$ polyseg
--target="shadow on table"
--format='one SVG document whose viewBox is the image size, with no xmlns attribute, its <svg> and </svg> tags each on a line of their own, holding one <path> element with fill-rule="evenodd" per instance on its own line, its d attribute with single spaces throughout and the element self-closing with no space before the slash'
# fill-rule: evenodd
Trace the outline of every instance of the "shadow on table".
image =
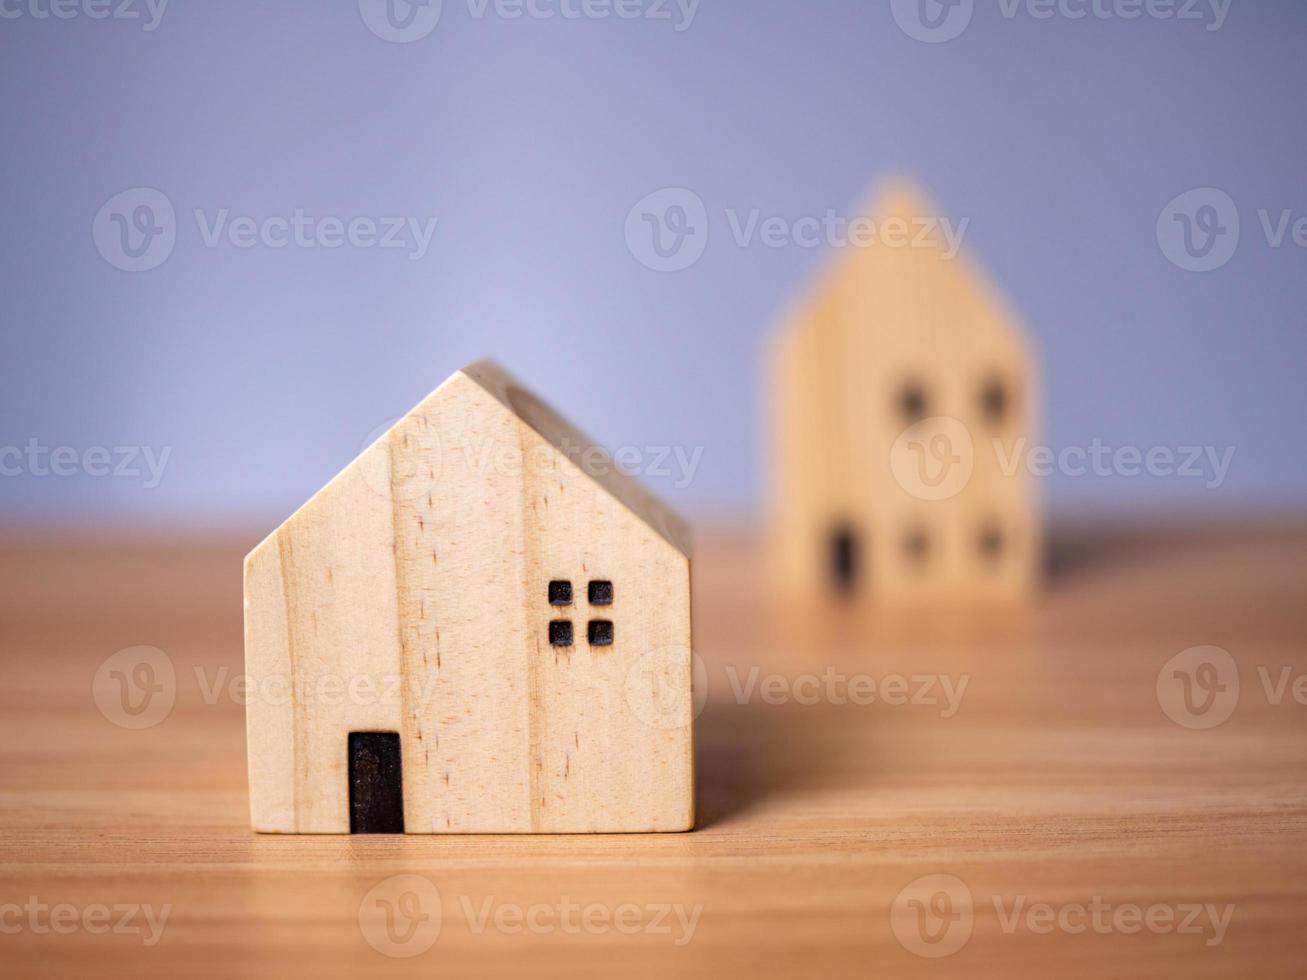
<svg viewBox="0 0 1307 980">
<path fill-rule="evenodd" d="M 1057 589 L 1127 567 L 1143 565 L 1190 551 L 1199 552 L 1209 549 L 1213 541 L 1226 537 L 1245 538 L 1257 533 L 1257 529 L 1204 528 L 1200 526 L 1171 527 L 1165 525 L 1151 528 L 1141 525 L 1116 527 L 1056 529 L 1048 537 L 1045 567 L 1050 588 Z"/>
<path fill-rule="evenodd" d="M 837 744 L 830 744 L 847 726 L 832 725 L 831 714 L 845 709 L 767 705 L 753 702 L 711 701 L 696 723 L 697 830 L 705 830 L 743 817 L 773 797 L 788 796 L 835 785 L 855 775 L 840 768 L 849 765 L 860 771 L 877 764 L 873 752 L 859 751 L 855 760 Z M 869 717 L 865 708 L 849 707 L 850 719 Z"/>
<path fill-rule="evenodd" d="M 697 830 L 707 829 L 728 818 L 738 817 L 759 804 L 776 789 L 775 772 L 764 763 L 774 750 L 775 724 L 764 707 L 723 702 L 710 702 L 696 722 L 696 741 Z"/>
</svg>

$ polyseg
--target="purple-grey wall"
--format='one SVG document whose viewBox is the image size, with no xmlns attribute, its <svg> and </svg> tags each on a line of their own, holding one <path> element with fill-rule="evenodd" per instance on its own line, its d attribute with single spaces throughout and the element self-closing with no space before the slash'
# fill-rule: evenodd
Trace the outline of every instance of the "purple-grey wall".
<svg viewBox="0 0 1307 980">
<path fill-rule="evenodd" d="M 0 363 L 0 520 L 98 518 L 268 522 L 279 520 L 350 459 L 367 435 L 469 359 L 492 354 L 607 445 L 638 447 L 649 465 L 666 445 L 701 454 L 691 480 L 675 458 L 648 482 L 687 512 L 756 508 L 763 450 L 759 420 L 761 339 L 826 253 L 820 248 L 736 241 L 735 222 L 849 213 L 878 176 L 913 174 L 955 221 L 966 218 L 965 244 L 1026 319 L 1043 353 L 1050 447 L 1202 448 L 1232 461 L 1201 476 L 1054 473 L 1045 483 L 1053 509 L 1268 508 L 1307 496 L 1300 432 L 1307 414 L 1307 223 L 1307 124 L 1307 6 L 1296 0 L 964 0 L 949 8 L 933 0 L 534 0 L 533 5 L 457 0 L 417 7 L 388 0 L 154 1 L 0 0 L 0 320 L 5 344 Z M 395 248 L 371 242 L 366 221 L 338 248 L 330 221 L 287 243 L 276 219 L 241 248 L 248 226 L 299 212 L 307 218 L 437 220 L 426 252 L 407 224 Z M 680 252 L 662 260 L 640 236 L 649 207 Z M 67 445 L 57 469 L 41 453 Z M 1199 225 L 1185 252 L 1184 221 Z"/>
</svg>

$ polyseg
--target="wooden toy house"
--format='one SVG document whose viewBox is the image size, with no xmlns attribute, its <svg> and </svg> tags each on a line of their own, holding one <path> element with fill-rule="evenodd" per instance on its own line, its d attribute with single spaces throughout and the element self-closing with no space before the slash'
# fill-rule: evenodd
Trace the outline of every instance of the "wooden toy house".
<svg viewBox="0 0 1307 980">
<path fill-rule="evenodd" d="M 1038 400 L 1031 347 L 1001 298 L 939 231 L 937 214 L 914 189 L 902 186 L 886 189 L 870 210 L 878 235 L 871 244 L 848 245 L 831 258 L 812 290 L 786 319 L 769 352 L 767 390 L 770 401 L 769 567 L 771 579 L 782 593 L 794 596 L 865 596 L 879 600 L 950 599 L 1009 599 L 1027 594 L 1038 581 L 1041 535 L 1034 489 L 1023 454 L 1028 449 Z"/>
<path fill-rule="evenodd" d="M 256 831 L 291 833 L 480 833 L 681 831 L 693 824 L 689 560 L 686 528 L 586 438 L 492 363 L 480 362 L 454 374 L 252 551 L 245 561 L 245 644 L 249 693 L 247 719 L 252 822 Z"/>
</svg>

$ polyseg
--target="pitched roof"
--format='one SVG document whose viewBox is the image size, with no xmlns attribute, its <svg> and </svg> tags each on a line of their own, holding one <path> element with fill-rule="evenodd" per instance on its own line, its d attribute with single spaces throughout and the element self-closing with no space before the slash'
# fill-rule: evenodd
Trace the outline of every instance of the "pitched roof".
<svg viewBox="0 0 1307 980">
<path fill-rule="evenodd" d="M 685 522 L 633 477 L 621 472 L 605 449 L 580 431 L 493 361 L 482 360 L 454 373 L 364 450 L 256 546 L 247 557 L 247 561 L 287 527 L 331 497 L 342 476 L 364 463 L 370 453 L 385 451 L 383 447 L 391 432 L 433 400 L 443 397 L 463 379 L 475 384 L 518 420 L 532 430 L 572 465 L 607 492 L 659 537 L 688 558 L 690 554 L 690 532 Z"/>
<path fill-rule="evenodd" d="M 578 429 L 527 389 L 502 367 L 492 360 L 481 360 L 463 369 L 460 373 L 475 382 L 579 469 L 598 484 L 664 540 L 688 557 L 690 553 L 690 534 L 686 523 L 634 477 L 622 472 L 605 449 Z"/>
<path fill-rule="evenodd" d="M 916 183 L 904 178 L 894 178 L 879 183 L 855 214 L 873 219 L 877 235 L 876 244 L 861 247 L 850 244 L 827 258 L 785 311 L 780 328 L 781 335 L 810 326 L 821 329 L 842 324 L 844 316 L 830 314 L 832 303 L 839 303 L 857 284 L 878 271 L 891 277 L 882 284 L 891 291 L 915 294 L 924 289 L 953 288 L 993 315 L 986 319 L 1001 334 L 1015 341 L 1025 337 L 1020 321 L 986 273 L 969 256 L 962 234 L 967 223 L 954 223 L 959 253 L 949 255 L 937 226 L 926 242 L 918 243 L 915 236 L 925 228 L 920 223 L 931 218 L 943 222 L 947 216 Z M 909 247 L 886 245 L 879 237 L 890 219 L 906 222 L 913 240 Z M 859 324 L 859 329 L 895 330 L 895 323 Z M 917 266 L 914 256 L 929 255 L 938 261 Z M 910 260 L 913 264 L 907 278 L 901 278 L 901 271 Z M 920 268 L 931 278 L 922 281 Z M 816 316 L 818 311 L 826 311 L 828 315 Z"/>
</svg>

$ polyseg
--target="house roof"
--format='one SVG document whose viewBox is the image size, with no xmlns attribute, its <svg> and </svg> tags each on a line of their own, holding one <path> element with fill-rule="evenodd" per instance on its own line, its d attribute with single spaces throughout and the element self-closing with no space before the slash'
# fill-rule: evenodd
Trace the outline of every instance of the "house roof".
<svg viewBox="0 0 1307 980">
<path fill-rule="evenodd" d="M 985 319 L 989 329 L 1015 344 L 1026 340 L 1020 321 L 985 272 L 969 258 L 964 234 L 967 223 L 956 219 L 952 225 L 961 252 L 951 255 L 946 251 L 939 226 L 930 231 L 928 244 L 915 241 L 918 233 L 927 230 L 926 221 L 944 221 L 944 213 L 914 181 L 896 178 L 879 183 L 855 214 L 873 219 L 877 243 L 865 247 L 851 246 L 833 250 L 781 317 L 778 341 L 796 331 L 810 328 L 820 330 L 843 329 L 843 316 L 829 315 L 832 302 L 840 302 L 856 284 L 878 269 L 890 277 L 885 283 L 892 291 L 917 291 L 944 286 L 962 291 L 970 301 L 994 314 Z M 880 237 L 891 218 L 905 223 L 913 240 L 909 247 L 887 245 Z M 905 262 L 913 255 L 928 254 L 938 260 L 924 267 L 928 280 L 921 279 L 915 266 L 904 276 Z M 898 330 L 895 323 L 859 324 L 859 329 Z M 967 327 L 974 332 L 979 326 L 974 323 Z"/>
<path fill-rule="evenodd" d="M 518 421 L 536 433 L 564 459 L 608 493 L 659 537 L 688 558 L 690 554 L 689 526 L 635 478 L 620 471 L 606 450 L 566 420 L 494 361 L 482 360 L 454 373 L 361 453 L 252 550 L 247 560 L 305 514 L 331 497 L 342 476 L 364 463 L 365 458 L 385 442 L 392 431 L 434 399 L 446 397 L 462 383 L 472 382 L 489 395 Z"/>
<path fill-rule="evenodd" d="M 634 477 L 622 472 L 606 450 L 532 393 L 496 362 L 482 359 L 463 369 L 460 373 L 475 382 L 579 469 L 598 484 L 664 540 L 688 557 L 690 553 L 690 534 L 686 523 Z"/>
</svg>

